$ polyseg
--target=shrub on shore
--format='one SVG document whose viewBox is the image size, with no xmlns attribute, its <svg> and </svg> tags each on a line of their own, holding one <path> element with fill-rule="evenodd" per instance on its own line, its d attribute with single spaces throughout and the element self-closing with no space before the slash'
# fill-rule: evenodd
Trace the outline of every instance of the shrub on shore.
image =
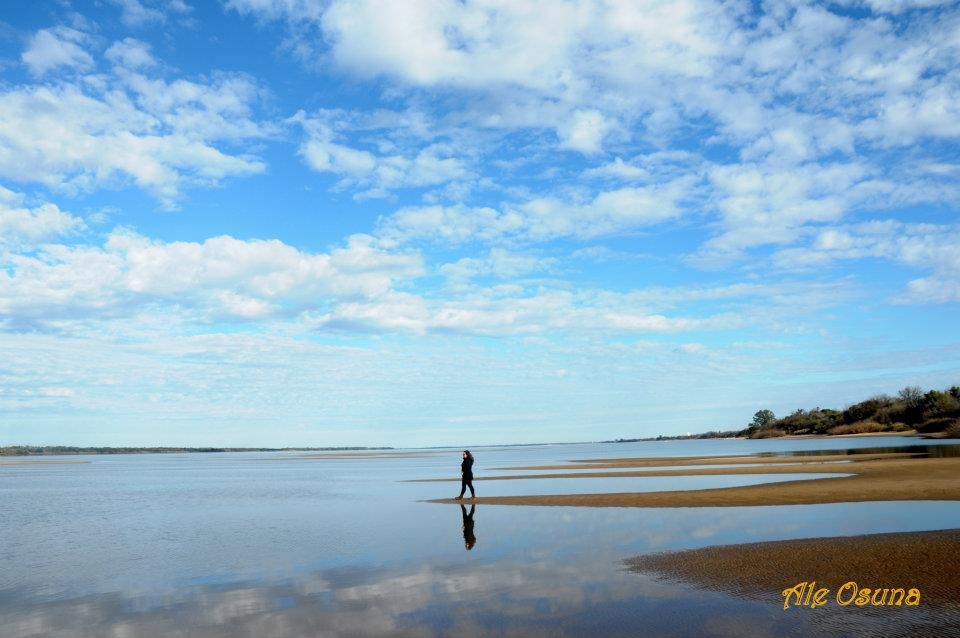
<svg viewBox="0 0 960 638">
<path fill-rule="evenodd" d="M 759 439 L 781 437 L 787 435 L 787 431 L 778 428 L 768 427 L 759 430 L 750 437 Z"/>
<path fill-rule="evenodd" d="M 829 429 L 827 433 L 833 435 L 857 434 L 883 432 L 888 430 L 887 426 L 870 420 L 865 420 L 850 424 L 839 425 Z"/>
<path fill-rule="evenodd" d="M 777 419 L 769 409 L 757 411 L 753 420 L 739 435 L 754 438 L 765 438 L 788 435 L 825 434 L 837 435 L 882 432 L 901 432 L 913 429 L 924 434 L 939 434 L 943 436 L 960 436 L 960 386 L 954 386 L 944 391 L 932 390 L 925 392 L 917 386 L 908 386 L 899 391 L 896 397 L 881 394 L 849 406 L 841 411 L 817 407 L 811 410 L 799 409 L 787 416 Z"/>
<path fill-rule="evenodd" d="M 960 419 L 954 419 L 952 423 L 946 427 L 946 428 L 943 432 L 943 436 L 946 438 L 960 438 Z"/>
</svg>

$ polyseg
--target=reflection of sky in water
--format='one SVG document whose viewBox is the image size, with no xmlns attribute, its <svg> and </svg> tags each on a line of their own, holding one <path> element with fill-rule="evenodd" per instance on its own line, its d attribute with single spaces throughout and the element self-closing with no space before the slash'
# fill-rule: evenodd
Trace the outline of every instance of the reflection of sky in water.
<svg viewBox="0 0 960 638">
<path fill-rule="evenodd" d="M 509 470 L 499 469 L 492 472 L 490 476 L 497 476 L 549 474 L 569 473 L 576 474 L 595 472 L 611 473 L 673 471 L 681 471 L 708 469 L 728 469 L 762 467 L 795 467 L 848 464 L 853 461 L 847 460 L 838 460 L 834 461 L 812 462 L 795 461 L 797 462 L 757 463 L 699 464 L 689 465 L 642 466 L 634 467 L 587 467 L 579 466 L 571 468 L 541 469 L 532 470 L 526 469 Z"/>
<path fill-rule="evenodd" d="M 88 465 L 0 467 L 0 498 L 5 505 L 0 527 L 0 627 L 4 636 L 53 635 L 101 636 L 123 628 L 131 636 L 187 633 L 192 636 L 338 634 L 481 635 L 503 631 L 515 635 L 627 634 L 647 626 L 668 635 L 687 635 L 692 624 L 716 623 L 718 635 L 738 635 L 734 628 L 751 628 L 741 635 L 777 635 L 804 627 L 804 617 L 784 618 L 782 609 L 767 604 L 742 602 L 621 571 L 619 560 L 638 553 L 763 540 L 958 527 L 956 503 L 933 502 L 836 504 L 775 507 L 643 509 L 478 506 L 475 516 L 476 547 L 465 552 L 460 507 L 425 503 L 421 499 L 451 496 L 454 483 L 403 483 L 402 479 L 453 476 L 458 472 L 458 450 L 443 450 L 427 457 L 303 460 L 295 454 L 255 454 L 92 457 Z M 556 462 L 579 458 L 667 454 L 659 442 L 645 449 L 639 444 L 477 449 L 477 468 Z M 497 483 L 511 491 L 540 480 L 477 482 L 487 495 Z M 689 446 L 669 446 L 674 455 L 704 454 L 703 441 Z M 552 491 L 571 491 L 561 480 L 551 480 Z M 716 454 L 743 454 L 744 450 L 721 449 Z M 726 477 L 687 477 L 711 481 Z M 781 447 L 810 442 L 779 442 Z"/>
</svg>

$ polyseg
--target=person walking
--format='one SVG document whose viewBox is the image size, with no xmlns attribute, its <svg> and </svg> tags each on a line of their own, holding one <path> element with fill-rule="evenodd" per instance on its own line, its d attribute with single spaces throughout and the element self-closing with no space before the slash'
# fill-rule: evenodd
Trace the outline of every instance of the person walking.
<svg viewBox="0 0 960 638">
<path fill-rule="evenodd" d="M 475 498 L 475 491 L 472 483 L 473 479 L 473 474 L 472 467 L 474 462 L 474 458 L 469 450 L 463 450 L 463 459 L 461 465 L 461 493 L 456 497 L 457 501 L 462 499 L 468 486 L 471 493 L 471 498 Z"/>
</svg>

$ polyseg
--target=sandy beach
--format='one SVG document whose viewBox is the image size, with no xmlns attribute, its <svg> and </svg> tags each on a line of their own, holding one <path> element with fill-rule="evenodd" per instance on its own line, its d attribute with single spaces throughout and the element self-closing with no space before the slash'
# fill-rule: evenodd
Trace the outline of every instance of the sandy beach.
<svg viewBox="0 0 960 638">
<path fill-rule="evenodd" d="M 779 456 L 620 458 L 572 461 L 568 464 L 503 468 L 498 470 L 545 470 L 542 474 L 504 474 L 478 477 L 478 504 L 609 507 L 705 507 L 812 504 L 846 502 L 912 500 L 960 500 L 960 457 L 930 458 L 901 453 L 879 453 L 875 454 L 828 454 L 799 457 Z M 791 481 L 738 487 L 676 491 L 538 495 L 483 497 L 482 481 L 557 478 L 732 475 L 745 474 L 780 474 L 784 473 L 845 473 L 851 476 Z M 687 467 L 683 466 L 740 465 L 745 467 Z M 431 501 L 441 503 L 454 503 L 454 499 L 444 498 Z"/>
<path fill-rule="evenodd" d="M 861 588 L 915 588 L 920 590 L 922 605 L 960 609 L 957 593 L 960 589 L 960 571 L 953 568 L 960 560 L 960 528 L 940 531 L 876 534 L 847 537 L 819 538 L 709 547 L 695 550 L 640 556 L 626 560 L 627 568 L 641 572 L 651 572 L 698 586 L 759 599 L 783 602 L 782 591 L 803 582 L 816 581 L 816 588 L 827 588 L 831 593 L 825 606 L 835 606 L 836 593 L 845 583 L 854 582 Z"/>
</svg>

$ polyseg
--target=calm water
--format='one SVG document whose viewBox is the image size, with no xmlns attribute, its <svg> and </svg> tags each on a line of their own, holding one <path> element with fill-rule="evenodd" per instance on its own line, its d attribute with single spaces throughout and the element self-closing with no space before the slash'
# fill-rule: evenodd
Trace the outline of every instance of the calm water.
<svg viewBox="0 0 960 638">
<path fill-rule="evenodd" d="M 814 506 L 655 509 L 477 506 L 472 516 L 474 547 L 466 550 L 464 523 L 470 508 L 421 502 L 457 494 L 459 482 L 409 482 L 405 479 L 455 477 L 459 472 L 459 450 L 427 450 L 381 457 L 304 459 L 297 453 L 94 456 L 86 464 L 0 466 L 0 636 L 134 636 L 581 635 L 745 636 L 814 635 L 827 623 L 834 635 L 890 635 L 889 617 L 853 610 L 834 621 L 812 613 L 788 613 L 768 601 L 746 601 L 624 570 L 622 560 L 636 554 L 751 541 L 960 527 L 960 510 L 954 502 L 862 503 Z M 513 473 L 493 468 L 615 456 L 720 455 L 877 447 L 877 439 L 704 441 L 477 448 L 476 476 Z M 764 476 L 476 481 L 480 495 L 685 489 L 784 479 Z M 950 635 L 952 619 L 923 610 L 898 610 L 900 627 L 925 626 L 921 633 Z M 917 439 L 883 438 L 883 446 L 916 445 Z"/>
</svg>

